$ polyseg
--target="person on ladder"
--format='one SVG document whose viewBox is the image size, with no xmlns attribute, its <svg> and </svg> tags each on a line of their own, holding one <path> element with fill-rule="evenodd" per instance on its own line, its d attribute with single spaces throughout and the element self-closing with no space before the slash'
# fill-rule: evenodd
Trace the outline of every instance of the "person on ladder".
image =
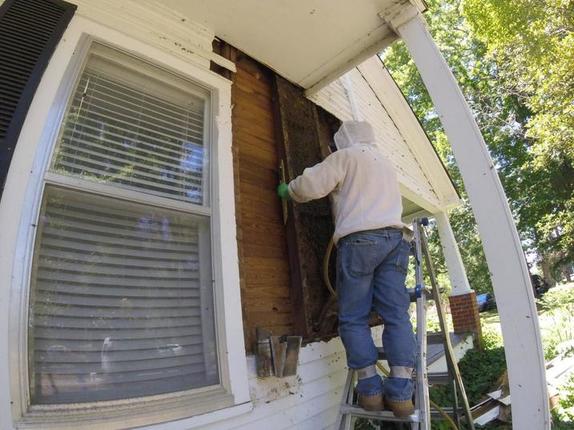
<svg viewBox="0 0 574 430">
<path fill-rule="evenodd" d="M 357 391 L 359 406 L 370 411 L 384 410 L 385 405 L 397 416 L 408 416 L 414 412 L 412 372 L 415 365 L 416 343 L 408 312 L 410 300 L 405 284 L 410 248 L 410 243 L 403 238 L 404 225 L 401 220 L 402 204 L 396 173 L 377 144 L 371 124 L 363 121 L 348 121 L 343 123 L 333 137 L 338 150 L 313 167 L 305 169 L 303 173 L 288 184 L 282 182 L 277 189 L 279 197 L 301 203 L 321 198 L 332 192 L 335 221 L 334 241 L 337 247 L 337 290 L 339 305 L 339 333 L 345 348 L 349 368 L 356 370 L 358 375 Z M 376 371 L 378 353 L 373 341 L 368 323 L 371 309 L 375 310 L 384 320 L 383 345 L 390 368 L 390 375 L 384 383 Z"/>
</svg>

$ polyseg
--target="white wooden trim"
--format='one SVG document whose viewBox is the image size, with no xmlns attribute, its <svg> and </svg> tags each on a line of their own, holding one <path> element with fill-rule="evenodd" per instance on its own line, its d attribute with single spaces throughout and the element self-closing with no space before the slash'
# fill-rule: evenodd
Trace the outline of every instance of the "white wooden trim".
<svg viewBox="0 0 574 430">
<path fill-rule="evenodd" d="M 115 186 L 111 184 L 89 181 L 79 177 L 63 175 L 53 172 L 47 172 L 45 175 L 45 181 L 50 184 L 64 186 L 67 188 L 96 193 L 100 195 L 126 200 L 133 202 L 191 213 L 204 216 L 210 216 L 212 212 L 211 208 L 195 204 L 182 201 L 154 195 Z"/>
<path fill-rule="evenodd" d="M 413 221 L 417 218 L 429 217 L 433 215 L 429 212 L 423 209 L 418 211 L 414 213 L 409 214 L 406 216 L 402 218 L 403 223 L 408 224 L 412 224 Z"/>
<path fill-rule="evenodd" d="M 415 18 L 394 27 L 406 44 L 434 103 L 454 152 L 479 228 L 496 296 L 504 341 L 512 401 L 512 415 L 514 428 L 550 429 L 550 418 L 543 352 L 537 314 L 527 266 L 521 244 L 503 189 L 481 133 L 451 71 L 434 42 L 425 24 L 424 19 L 417 14 Z"/>
<path fill-rule="evenodd" d="M 139 430 L 167 430 L 198 429 L 211 424 L 215 424 L 221 421 L 232 419 L 241 415 L 245 415 L 253 410 L 253 405 L 251 401 L 228 408 L 224 409 L 218 411 L 189 418 L 151 426 L 140 427 Z"/>
<path fill-rule="evenodd" d="M 472 291 L 469 283 L 459 249 L 446 212 L 439 212 L 434 214 L 438 229 L 440 241 L 448 270 L 448 273 L 451 285 L 451 296 L 467 294 Z"/>
<path fill-rule="evenodd" d="M 357 66 L 358 71 L 369 84 L 404 139 L 405 144 L 409 147 L 439 199 L 441 208 L 444 210 L 460 205 L 460 200 L 453 185 L 438 156 L 435 152 L 428 138 L 412 110 L 406 101 L 401 91 L 379 57 L 375 56 Z"/>
<path fill-rule="evenodd" d="M 211 61 L 235 73 L 236 68 L 233 62 L 213 52 L 211 44 L 215 36 L 212 30 L 179 13 L 165 5 L 153 0 L 124 0 L 120 1 L 108 0 L 70 0 L 78 6 L 77 14 L 115 29 L 120 29 L 123 33 L 185 60 L 209 69 Z"/>
<path fill-rule="evenodd" d="M 219 354 L 227 357 L 222 362 L 221 377 L 228 379 L 230 390 L 234 396 L 236 404 L 250 401 L 247 373 L 239 281 L 239 262 L 236 230 L 232 143 L 231 114 L 231 88 L 227 80 L 220 78 L 227 85 L 220 85 L 217 94 L 213 94 L 212 102 L 216 112 L 212 129 L 213 140 L 217 142 L 212 153 L 213 160 L 217 160 L 212 166 L 212 187 L 216 201 L 212 202 L 212 207 L 217 208 L 212 217 L 212 236 L 220 239 L 213 241 L 214 282 L 223 286 L 220 290 L 214 290 L 216 315 L 224 315 L 225 319 L 216 318 L 217 333 L 221 336 Z M 220 329 L 223 324 L 224 330 Z"/>
<path fill-rule="evenodd" d="M 393 121 L 386 109 L 386 100 L 381 100 L 373 89 L 371 83 L 364 78 L 359 71 L 355 69 L 348 73 L 352 82 L 352 91 L 363 119 L 370 121 L 378 138 L 382 142 L 381 148 L 394 164 L 398 176 L 401 194 L 414 203 L 430 212 L 435 212 L 443 210 L 442 205 L 409 146 L 404 140 L 402 132 Z M 353 110 L 342 80 L 338 80 L 309 99 L 330 112 L 342 121 L 354 119 Z M 434 160 L 441 174 L 447 176 L 438 159 L 433 153 Z M 400 103 L 406 104 L 405 98 L 400 95 Z M 382 73 L 373 77 L 378 80 L 382 78 Z M 425 143 L 431 152 L 430 144 L 427 139 Z M 451 193 L 456 194 L 454 190 L 451 185 Z M 379 71 L 384 72 L 382 65 Z M 417 121 L 415 126 L 420 127 Z"/>
<path fill-rule="evenodd" d="M 24 416 L 28 404 L 27 389 L 27 357 L 25 345 L 27 301 L 31 252 L 35 235 L 35 228 L 48 160 L 73 81 L 68 73 L 69 67 L 75 63 L 78 70 L 85 55 L 81 42 L 86 34 L 123 49 L 199 82 L 211 92 L 214 120 L 211 125 L 214 145 L 212 154 L 212 230 L 215 285 L 215 305 L 219 316 L 217 324 L 221 379 L 225 388 L 206 396 L 200 410 L 220 408 L 233 403 L 242 404 L 250 401 L 247 374 L 239 291 L 238 257 L 236 243 L 233 172 L 231 145 L 231 91 L 229 81 L 201 67 L 82 17 L 76 15 L 70 23 L 45 72 L 30 108 L 14 153 L 0 206 L 0 224 L 3 228 L 0 243 L 0 368 L 0 379 L 6 383 L 0 385 L 0 428 L 9 429 Z M 139 426 L 175 418 L 173 407 L 162 403 L 154 417 L 132 416 L 121 406 L 116 423 L 105 421 L 103 414 L 99 415 L 100 424 L 91 423 L 90 428 L 123 428 L 129 420 L 129 426 Z M 181 411 L 190 409 L 190 403 L 183 403 Z M 200 400 L 202 389 L 192 394 Z M 88 416 L 95 410 L 83 406 Z M 36 426 L 32 419 L 22 426 Z M 80 423 L 75 421 L 72 428 L 81 428 Z M 147 409 L 153 414 L 153 405 Z"/>
<path fill-rule="evenodd" d="M 399 184 L 401 195 L 419 206 L 424 209 L 432 213 L 441 210 L 440 202 L 436 201 L 432 201 L 413 190 L 411 187 L 401 181 L 400 180 Z"/>
<path fill-rule="evenodd" d="M 357 65 L 382 51 L 396 40 L 397 36 L 392 32 L 385 29 L 386 35 L 374 44 L 366 48 L 350 61 L 337 68 L 330 73 L 315 82 L 311 79 L 318 79 L 314 76 L 320 76 L 320 71 L 316 70 L 311 73 L 310 77 L 305 78 L 304 82 L 298 82 L 304 87 L 309 87 L 305 92 L 306 97 L 311 97 L 319 91 L 352 69 Z M 336 61 L 338 57 L 334 57 L 332 61 L 324 65 L 320 68 L 321 70 L 328 69 L 329 64 Z M 344 50 L 338 55 L 342 56 L 345 52 Z"/>
</svg>

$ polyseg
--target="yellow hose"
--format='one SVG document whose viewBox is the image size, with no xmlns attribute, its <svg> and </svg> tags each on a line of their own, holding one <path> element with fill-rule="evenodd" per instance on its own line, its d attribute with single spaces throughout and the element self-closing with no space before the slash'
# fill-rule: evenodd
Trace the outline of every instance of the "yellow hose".
<svg viewBox="0 0 574 430">
<path fill-rule="evenodd" d="M 431 400 L 429 399 L 430 404 L 439 412 L 448 423 L 452 429 L 453 430 L 458 430 L 458 428 L 455 423 L 449 415 L 435 403 Z"/>
<path fill-rule="evenodd" d="M 323 259 L 323 280 L 329 291 L 333 297 L 337 297 L 337 294 L 331 283 L 329 275 L 329 265 L 330 259 L 334 245 L 334 241 L 332 237 L 330 240 Z"/>
</svg>

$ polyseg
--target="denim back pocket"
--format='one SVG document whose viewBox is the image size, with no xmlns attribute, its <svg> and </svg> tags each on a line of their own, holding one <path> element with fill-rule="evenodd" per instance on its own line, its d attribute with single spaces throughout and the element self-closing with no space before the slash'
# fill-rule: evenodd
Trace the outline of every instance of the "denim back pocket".
<svg viewBox="0 0 574 430">
<path fill-rule="evenodd" d="M 373 273 L 375 267 L 378 259 L 378 252 L 377 241 L 369 238 L 357 236 L 359 237 L 349 237 L 345 239 L 341 247 L 338 251 L 341 253 L 342 263 L 346 270 L 351 274 L 355 276 L 364 276 Z"/>
<path fill-rule="evenodd" d="M 375 245 L 376 241 L 374 240 L 362 237 L 356 237 L 358 238 L 353 238 L 348 240 L 347 243 L 352 245 L 355 246 L 362 246 Z"/>
</svg>

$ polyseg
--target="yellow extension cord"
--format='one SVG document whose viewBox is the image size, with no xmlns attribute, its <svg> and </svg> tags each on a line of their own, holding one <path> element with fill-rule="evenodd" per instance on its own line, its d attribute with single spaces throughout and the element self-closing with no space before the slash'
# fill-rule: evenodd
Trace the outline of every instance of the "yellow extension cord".
<svg viewBox="0 0 574 430">
<path fill-rule="evenodd" d="M 334 297 L 337 297 L 337 294 L 332 285 L 329 276 L 329 265 L 330 259 L 334 245 L 333 237 L 331 238 L 324 256 L 323 263 L 323 280 L 329 291 Z M 455 423 L 449 415 L 433 401 L 429 399 L 430 404 L 437 410 L 449 424 L 452 430 L 459 430 Z M 390 373 L 379 363 L 377 363 L 377 366 L 384 375 L 388 377 Z"/>
</svg>

